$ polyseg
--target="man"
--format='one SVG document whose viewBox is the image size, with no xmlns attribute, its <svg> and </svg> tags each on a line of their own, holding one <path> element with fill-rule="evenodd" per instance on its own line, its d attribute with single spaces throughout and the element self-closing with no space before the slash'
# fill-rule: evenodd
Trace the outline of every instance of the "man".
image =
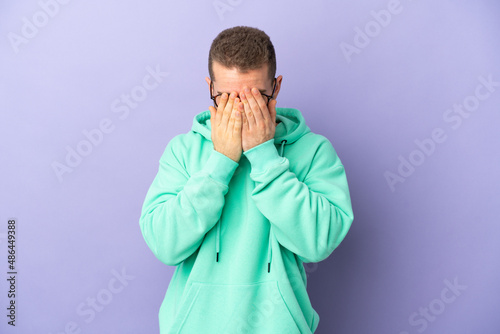
<svg viewBox="0 0 500 334">
<path fill-rule="evenodd" d="M 275 108 L 283 77 L 275 78 L 276 62 L 274 47 L 269 38 L 263 31 L 248 27 L 235 27 L 222 31 L 213 41 L 209 54 L 209 78 L 206 78 L 214 106 L 194 117 L 192 131 L 174 137 L 168 144 L 160 162 L 159 171 L 146 196 L 140 220 L 141 231 L 147 244 L 158 259 L 167 265 L 177 266 L 159 312 L 160 333 L 314 333 L 320 317 L 311 305 L 306 289 L 306 275 L 303 263 L 322 261 L 328 257 L 344 238 L 353 220 L 349 191 L 344 168 L 330 142 L 323 135 L 311 133 L 298 109 Z"/>
</svg>

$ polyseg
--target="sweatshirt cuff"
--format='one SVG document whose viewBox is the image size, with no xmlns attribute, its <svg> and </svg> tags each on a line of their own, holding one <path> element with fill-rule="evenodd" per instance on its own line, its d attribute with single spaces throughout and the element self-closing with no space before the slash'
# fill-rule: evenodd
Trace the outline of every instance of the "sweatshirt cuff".
<svg viewBox="0 0 500 334">
<path fill-rule="evenodd" d="M 235 171 L 240 164 L 221 153 L 215 150 L 213 150 L 206 163 L 204 169 L 212 179 L 221 183 L 225 185 L 228 185 Z"/>
<path fill-rule="evenodd" d="M 249 161 L 251 165 L 252 173 L 255 174 L 263 173 L 268 169 L 273 166 L 279 165 L 285 159 L 279 155 L 277 150 L 274 144 L 274 138 L 273 138 L 252 148 L 248 150 L 243 152 Z"/>
</svg>

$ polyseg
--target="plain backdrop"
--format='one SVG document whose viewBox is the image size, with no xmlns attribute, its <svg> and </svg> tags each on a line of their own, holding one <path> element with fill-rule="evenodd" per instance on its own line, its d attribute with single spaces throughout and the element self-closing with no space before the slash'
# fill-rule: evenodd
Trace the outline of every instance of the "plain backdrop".
<svg viewBox="0 0 500 334">
<path fill-rule="evenodd" d="M 499 334 L 500 228 L 500 130 L 500 5 L 496 0 L 304 1 L 107 1 L 30 0 L 0 2 L 0 259 L 3 277 L 7 277 L 7 219 L 16 218 L 16 327 L 7 324 L 9 282 L 1 279 L 1 333 L 158 333 L 158 311 L 174 270 L 160 262 L 147 247 L 138 224 L 144 197 L 158 169 L 158 162 L 171 137 L 190 131 L 194 116 L 212 104 L 206 83 L 208 51 L 213 38 L 225 28 L 240 25 L 256 26 L 269 34 L 277 51 L 277 74 L 284 77 L 277 107 L 299 108 L 312 131 L 328 137 L 344 164 L 350 188 L 355 220 L 345 240 L 326 261 L 306 264 L 310 300 L 321 317 L 317 333 L 360 334 L 384 333 L 405 334 L 416 333 Z"/>
</svg>

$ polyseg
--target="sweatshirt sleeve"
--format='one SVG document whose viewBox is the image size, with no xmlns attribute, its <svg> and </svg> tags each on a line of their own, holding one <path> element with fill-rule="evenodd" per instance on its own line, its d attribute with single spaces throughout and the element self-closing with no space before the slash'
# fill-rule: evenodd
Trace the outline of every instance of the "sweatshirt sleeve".
<svg viewBox="0 0 500 334">
<path fill-rule="evenodd" d="M 279 155 L 272 139 L 249 150 L 244 153 L 251 163 L 251 171 L 250 176 L 255 182 L 255 187 L 252 192 L 252 197 L 256 205 L 261 212 L 271 223 L 273 233 L 282 246 L 294 253 L 304 262 L 319 262 L 327 258 L 345 237 L 353 221 L 353 214 L 347 180 L 344 168 L 333 147 L 326 137 L 320 136 L 323 138 L 317 148 L 308 171 L 303 182 L 299 180 L 294 173 L 289 170 L 289 160 Z"/>
<path fill-rule="evenodd" d="M 239 164 L 221 153 L 213 150 L 203 168 L 190 176 L 185 167 L 187 162 L 183 160 L 183 155 L 189 148 L 177 136 L 170 141 L 161 157 L 158 172 L 146 195 L 140 219 L 140 227 L 144 238 L 148 246 L 159 260 L 168 265 L 176 266 L 196 251 L 201 244 L 205 235 L 217 222 L 220 217 L 225 200 L 224 196 L 228 191 L 228 185 L 233 174 Z M 193 156 L 188 153 L 184 156 Z"/>
</svg>

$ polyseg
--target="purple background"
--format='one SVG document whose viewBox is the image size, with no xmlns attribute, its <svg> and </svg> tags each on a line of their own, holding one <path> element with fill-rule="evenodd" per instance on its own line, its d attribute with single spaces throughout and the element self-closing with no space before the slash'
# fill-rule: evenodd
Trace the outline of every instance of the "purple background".
<svg viewBox="0 0 500 334">
<path fill-rule="evenodd" d="M 0 3 L 0 170 L 0 239 L 2 278 L 7 272 L 7 219 L 18 219 L 17 252 L 17 328 L 6 325 L 7 280 L 1 279 L 1 333 L 64 333 L 65 327 L 77 326 L 81 333 L 158 333 L 158 311 L 175 267 L 167 267 L 154 257 L 141 236 L 138 220 L 145 195 L 157 171 L 159 159 L 171 137 L 190 130 L 194 115 L 207 109 L 211 102 L 206 84 L 208 49 L 214 37 L 224 28 L 247 24 L 265 30 L 271 37 L 277 51 L 278 71 L 284 78 L 277 106 L 301 109 L 310 129 L 329 138 L 346 167 L 355 217 L 350 233 L 337 250 L 324 262 L 306 264 L 309 295 L 321 318 L 317 333 L 416 333 L 495 334 L 500 332 L 500 257 L 500 173 L 499 127 L 500 85 L 480 89 L 482 100 L 474 98 L 481 77 L 500 83 L 500 4 L 496 1 L 383 1 L 310 1 L 306 2 L 230 0 L 189 2 L 177 1 L 73 1 L 55 6 L 55 0 L 30 1 Z M 64 164 L 68 150 L 79 147 L 91 152 L 59 179 L 52 166 L 56 163 Z M 401 157 L 419 164 L 391 189 L 384 175 L 387 171 L 397 174 Z M 142 100 L 129 112 L 113 112 L 112 104 L 131 91 Z M 150 67 L 166 73 L 156 88 L 147 92 L 140 87 Z M 86 146 L 83 132 L 97 128 L 108 119 L 110 129 L 93 146 Z M 429 142 L 434 129 L 441 128 L 443 141 L 426 154 L 418 152 L 416 141 Z M 447 111 L 465 102 L 473 111 L 458 124 Z M 129 275 L 121 289 L 112 271 Z M 342 45 L 361 46 L 349 56 L 342 51 Z M 90 298 L 97 298 L 99 310 L 91 317 Z M 392 15 L 378 24 L 372 11 Z M 357 29 L 367 29 L 369 41 L 363 40 Z M 454 293 L 446 288 L 455 281 L 461 287 Z M 26 27 L 36 22 L 35 30 Z M 216 7 L 226 5 L 222 13 Z"/>
</svg>

